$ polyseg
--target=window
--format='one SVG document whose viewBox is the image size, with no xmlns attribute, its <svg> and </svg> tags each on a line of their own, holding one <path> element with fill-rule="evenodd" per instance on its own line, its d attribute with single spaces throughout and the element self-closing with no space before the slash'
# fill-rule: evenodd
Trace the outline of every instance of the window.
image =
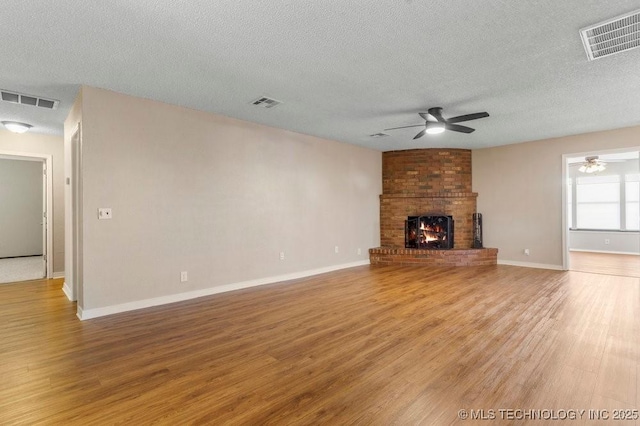
<svg viewBox="0 0 640 426">
<path fill-rule="evenodd" d="M 569 178 L 567 182 L 568 193 L 567 197 L 568 223 L 570 229 L 619 230 L 640 231 L 640 173 L 614 175 L 582 176 L 573 179 Z"/>
<path fill-rule="evenodd" d="M 640 230 L 640 174 L 627 174 L 625 177 L 625 223 L 627 230 Z"/>
<path fill-rule="evenodd" d="M 580 229 L 598 229 L 615 230 L 620 229 L 620 176 L 616 175 L 610 176 L 596 176 L 580 177 L 576 179 L 576 226 Z"/>
</svg>

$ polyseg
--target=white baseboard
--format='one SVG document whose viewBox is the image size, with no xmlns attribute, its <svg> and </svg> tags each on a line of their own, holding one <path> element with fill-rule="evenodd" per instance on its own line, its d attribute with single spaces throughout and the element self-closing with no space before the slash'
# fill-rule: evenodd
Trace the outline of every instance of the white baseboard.
<svg viewBox="0 0 640 426">
<path fill-rule="evenodd" d="M 66 282 L 64 282 L 62 289 L 63 293 L 66 295 L 70 302 L 71 300 L 72 302 L 76 300 L 73 295 L 73 293 L 70 287 L 68 286 Z"/>
<path fill-rule="evenodd" d="M 576 252 L 589 252 L 596 253 L 613 254 L 634 255 L 639 255 L 640 257 L 640 253 L 629 252 L 613 251 L 594 250 L 578 249 L 569 249 L 569 251 Z"/>
<path fill-rule="evenodd" d="M 562 265 L 545 264 L 529 262 L 525 262 L 506 260 L 502 260 L 498 259 L 497 264 L 500 265 L 506 265 L 524 267 L 541 269 L 560 270 L 564 270 Z"/>
<path fill-rule="evenodd" d="M 303 278 L 320 274 L 353 267 L 368 265 L 370 264 L 369 259 L 365 260 L 304 271 L 282 275 L 251 280 L 181 293 L 164 296 L 109 306 L 84 310 L 78 307 L 77 314 L 81 321 L 113 314 L 178 302 L 221 293 L 263 285 Z"/>
<path fill-rule="evenodd" d="M 62 272 L 53 272 L 52 277 L 52 279 L 57 279 L 66 277 L 64 271 L 60 271 Z"/>
</svg>

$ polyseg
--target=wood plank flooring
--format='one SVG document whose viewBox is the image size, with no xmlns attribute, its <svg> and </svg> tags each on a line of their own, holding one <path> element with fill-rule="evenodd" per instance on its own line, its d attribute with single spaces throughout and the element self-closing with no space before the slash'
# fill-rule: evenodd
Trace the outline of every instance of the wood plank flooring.
<svg viewBox="0 0 640 426">
<path fill-rule="evenodd" d="M 317 425 L 580 424 L 619 424 L 640 426 L 640 421 L 589 420 L 589 410 L 606 409 L 611 419 L 614 409 L 640 409 L 640 278 L 542 270 L 501 265 L 469 268 L 360 267 L 298 280 L 81 322 L 75 316 L 75 306 L 63 296 L 60 280 L 38 281 L 0 286 L 0 424 L 128 425 L 163 424 Z M 544 417 L 559 410 L 587 410 L 574 421 L 558 421 Z M 532 410 L 557 410 L 538 413 L 542 421 L 516 421 Z M 495 417 L 490 420 L 461 420 L 457 414 L 462 408 L 474 416 Z"/>
<path fill-rule="evenodd" d="M 640 256 L 627 254 L 614 254 L 606 253 L 586 252 L 570 251 L 570 269 L 575 271 L 613 275 L 636 277 L 640 278 Z"/>
</svg>

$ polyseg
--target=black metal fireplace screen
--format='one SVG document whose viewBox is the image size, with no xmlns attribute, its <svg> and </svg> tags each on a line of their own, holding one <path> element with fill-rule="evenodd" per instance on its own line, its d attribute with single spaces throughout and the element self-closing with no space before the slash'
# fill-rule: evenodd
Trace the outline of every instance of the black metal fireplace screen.
<svg viewBox="0 0 640 426">
<path fill-rule="evenodd" d="M 435 215 L 414 216 L 409 216 L 405 223 L 405 248 L 447 249 L 452 249 L 454 246 L 454 221 L 452 216 L 440 215 Z"/>
</svg>

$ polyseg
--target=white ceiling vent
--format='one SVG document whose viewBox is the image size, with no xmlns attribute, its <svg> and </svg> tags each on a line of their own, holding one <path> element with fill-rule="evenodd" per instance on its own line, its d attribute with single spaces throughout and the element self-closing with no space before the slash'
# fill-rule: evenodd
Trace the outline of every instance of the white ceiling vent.
<svg viewBox="0 0 640 426">
<path fill-rule="evenodd" d="M 34 96 L 12 92 L 4 90 L 0 90 L 0 94 L 2 101 L 18 104 L 34 106 L 40 107 L 48 109 L 56 109 L 60 101 L 54 100 L 46 99 Z"/>
<path fill-rule="evenodd" d="M 580 32 L 585 49 L 590 60 L 596 59 L 629 50 L 640 46 L 640 10 L 638 10 L 600 23 L 583 29 Z"/>
<path fill-rule="evenodd" d="M 271 98 L 265 97 L 260 97 L 250 103 L 253 105 L 260 106 L 266 108 L 272 108 L 282 103 L 282 102 Z"/>
</svg>

